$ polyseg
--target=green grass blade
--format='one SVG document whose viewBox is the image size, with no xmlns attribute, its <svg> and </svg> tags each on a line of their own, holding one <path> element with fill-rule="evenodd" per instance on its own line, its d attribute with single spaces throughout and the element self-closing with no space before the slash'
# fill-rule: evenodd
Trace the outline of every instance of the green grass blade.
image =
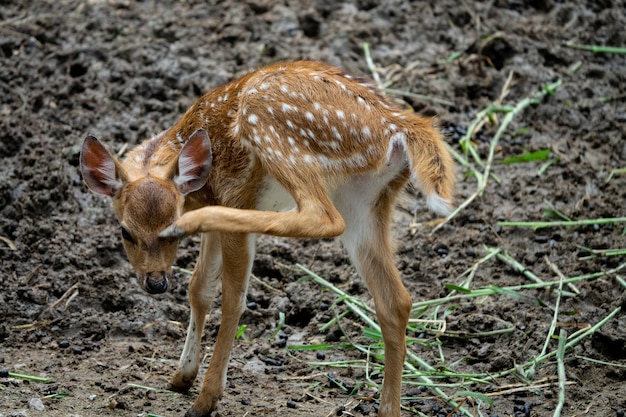
<svg viewBox="0 0 626 417">
<path fill-rule="evenodd" d="M 603 218 L 582 220 L 570 221 L 562 221 L 544 222 L 540 221 L 534 222 L 498 222 L 497 224 L 502 227 L 529 227 L 535 230 L 542 228 L 555 227 L 565 227 L 588 226 L 592 226 L 596 224 L 600 225 L 603 224 L 626 223 L 626 217 L 620 217 L 618 218 Z"/>
<path fill-rule="evenodd" d="M 541 161 L 545 161 L 549 158 L 550 154 L 550 149 L 544 149 L 532 152 L 507 158 L 500 161 L 500 163 L 504 164 L 523 163 Z"/>
<path fill-rule="evenodd" d="M 36 382 L 48 383 L 52 382 L 52 379 L 44 377 L 40 377 L 29 375 L 10 372 L 8 373 L 9 377 L 26 380 Z"/>
<path fill-rule="evenodd" d="M 585 50 L 590 52 L 599 53 L 625 54 L 626 54 L 626 48 L 622 47 L 605 46 L 597 45 L 585 45 L 579 44 L 569 43 L 565 45 L 574 49 Z"/>
</svg>

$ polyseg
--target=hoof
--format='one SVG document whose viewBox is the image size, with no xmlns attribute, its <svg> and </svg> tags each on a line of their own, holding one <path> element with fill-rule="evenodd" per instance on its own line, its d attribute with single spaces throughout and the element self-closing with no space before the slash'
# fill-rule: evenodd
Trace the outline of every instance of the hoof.
<svg viewBox="0 0 626 417">
<path fill-rule="evenodd" d="M 170 383 L 168 389 L 176 392 L 187 393 L 193 384 L 196 377 L 195 373 L 191 376 L 184 376 L 178 371 L 176 371 L 172 378 Z"/>
<path fill-rule="evenodd" d="M 190 386 L 183 386 L 175 385 L 172 383 L 170 383 L 167 388 L 168 390 L 180 393 L 184 393 L 185 394 L 189 392 L 190 388 Z"/>
<path fill-rule="evenodd" d="M 192 408 L 190 408 L 186 413 L 184 417 L 211 417 L 212 413 L 213 412 L 203 413 L 199 412 L 195 410 Z"/>
</svg>

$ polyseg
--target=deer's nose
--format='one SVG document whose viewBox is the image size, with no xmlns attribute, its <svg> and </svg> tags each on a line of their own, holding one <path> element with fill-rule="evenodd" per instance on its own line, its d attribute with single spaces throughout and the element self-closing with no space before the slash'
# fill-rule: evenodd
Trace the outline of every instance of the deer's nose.
<svg viewBox="0 0 626 417">
<path fill-rule="evenodd" d="M 157 294 L 164 293 L 168 288 L 168 283 L 167 274 L 164 272 L 152 272 L 147 274 L 145 280 L 144 287 L 147 292 L 151 294 Z"/>
</svg>

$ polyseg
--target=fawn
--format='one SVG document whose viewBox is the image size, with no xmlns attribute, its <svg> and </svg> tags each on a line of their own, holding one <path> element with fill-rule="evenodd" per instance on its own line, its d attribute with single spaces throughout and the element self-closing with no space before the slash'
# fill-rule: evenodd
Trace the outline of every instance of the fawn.
<svg viewBox="0 0 626 417">
<path fill-rule="evenodd" d="M 201 338 L 206 314 L 220 281 L 222 286 L 222 320 L 210 362 L 199 396 L 185 416 L 190 417 L 208 416 L 214 411 L 225 387 L 228 361 L 242 311 L 255 251 L 256 234 L 309 238 L 340 237 L 358 273 L 364 279 L 373 296 L 385 348 L 384 379 L 378 416 L 399 417 L 402 369 L 405 353 L 405 329 L 413 303 L 394 265 L 389 225 L 396 200 L 412 174 L 426 196 L 429 208 L 442 215 L 449 211 L 453 190 L 453 164 L 442 137 L 431 120 L 400 110 L 366 79 L 349 75 L 337 68 L 317 62 L 303 61 L 272 65 L 250 73 L 201 96 L 174 126 L 137 146 L 120 163 L 94 136 L 85 137 L 79 162 L 85 182 L 92 191 L 112 197 L 114 211 L 120 222 L 124 248 L 143 288 L 151 294 L 166 292 L 179 238 L 202 232 L 199 257 L 189 284 L 190 322 L 180 362 L 171 382 L 173 389 L 188 390 L 197 376 L 201 354 Z"/>
</svg>

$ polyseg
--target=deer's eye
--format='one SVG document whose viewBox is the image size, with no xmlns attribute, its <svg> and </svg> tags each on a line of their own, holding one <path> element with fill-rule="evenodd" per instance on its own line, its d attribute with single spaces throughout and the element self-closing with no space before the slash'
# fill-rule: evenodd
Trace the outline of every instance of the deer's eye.
<svg viewBox="0 0 626 417">
<path fill-rule="evenodd" d="M 133 244 L 136 244 L 136 241 L 132 236 L 128 230 L 124 227 L 122 227 L 121 230 L 123 239 Z"/>
</svg>

